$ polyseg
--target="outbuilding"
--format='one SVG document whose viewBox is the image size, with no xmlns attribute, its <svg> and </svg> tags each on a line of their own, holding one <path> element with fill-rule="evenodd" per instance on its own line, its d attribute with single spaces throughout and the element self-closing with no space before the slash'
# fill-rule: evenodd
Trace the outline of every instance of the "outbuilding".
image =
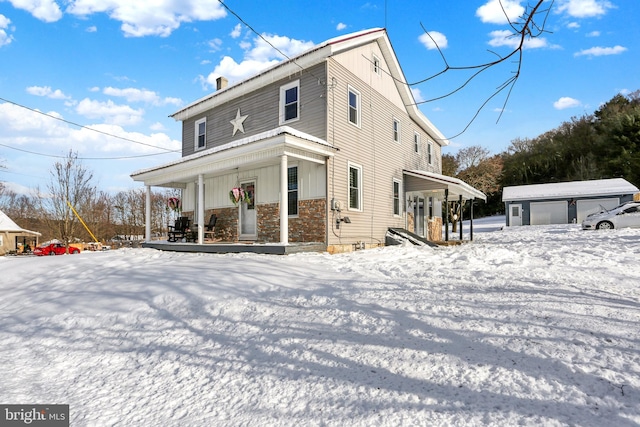
<svg viewBox="0 0 640 427">
<path fill-rule="evenodd" d="M 24 229 L 19 226 L 1 210 L 0 212 L 0 256 L 13 253 L 23 252 L 27 246 L 27 245 L 32 248 L 36 246 L 41 233 Z"/>
<path fill-rule="evenodd" d="M 504 187 L 502 200 L 505 204 L 506 220 L 506 226 L 558 224 L 579 223 L 589 214 L 605 208 L 611 208 L 623 203 L 634 199 L 634 195 L 640 192 L 638 188 L 622 178 L 580 181 Z"/>
</svg>

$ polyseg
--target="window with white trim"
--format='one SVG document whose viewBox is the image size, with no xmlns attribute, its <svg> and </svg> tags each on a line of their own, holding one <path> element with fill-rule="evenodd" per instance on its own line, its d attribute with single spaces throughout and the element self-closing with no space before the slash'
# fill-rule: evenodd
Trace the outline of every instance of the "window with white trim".
<svg viewBox="0 0 640 427">
<path fill-rule="evenodd" d="M 414 150 L 416 153 L 420 153 L 420 134 L 416 132 L 414 134 Z"/>
<path fill-rule="evenodd" d="M 397 216 L 401 215 L 401 206 L 400 202 L 401 200 L 400 196 L 401 190 L 401 181 L 395 178 L 393 180 L 393 214 Z"/>
<path fill-rule="evenodd" d="M 393 121 L 393 141 L 396 142 L 400 142 L 400 121 L 394 118 Z"/>
<path fill-rule="evenodd" d="M 361 105 L 360 93 L 355 89 L 349 86 L 348 90 L 349 122 L 356 126 L 360 127 L 361 117 Z"/>
<path fill-rule="evenodd" d="M 288 167 L 288 216 L 294 216 L 298 215 L 298 166 Z"/>
<path fill-rule="evenodd" d="M 300 92 L 299 83 L 299 79 L 280 88 L 280 118 L 279 123 L 282 124 L 298 120 L 299 119 L 300 105 L 299 96 Z"/>
<path fill-rule="evenodd" d="M 356 165 L 349 162 L 349 178 L 348 176 L 349 184 L 348 207 L 351 210 L 362 210 L 362 166 Z"/>
<path fill-rule="evenodd" d="M 206 117 L 195 122 L 195 132 L 194 151 L 200 150 L 206 148 Z"/>
<path fill-rule="evenodd" d="M 427 148 L 427 157 L 428 163 L 429 165 L 433 165 L 433 143 L 430 141 L 428 141 Z"/>
</svg>

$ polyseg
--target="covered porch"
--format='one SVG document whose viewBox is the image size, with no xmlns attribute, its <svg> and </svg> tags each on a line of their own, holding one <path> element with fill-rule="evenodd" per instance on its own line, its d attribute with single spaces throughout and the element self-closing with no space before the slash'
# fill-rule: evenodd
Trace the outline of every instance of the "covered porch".
<svg viewBox="0 0 640 427">
<path fill-rule="evenodd" d="M 404 180 L 404 189 L 407 194 L 416 192 L 424 194 L 425 197 L 436 197 L 442 200 L 445 206 L 443 219 L 444 233 L 444 242 L 450 242 L 449 224 L 450 220 L 448 207 L 450 202 L 456 202 L 460 204 L 460 213 L 459 217 L 453 220 L 458 222 L 459 230 L 459 241 L 463 241 L 463 229 L 462 225 L 464 206 L 469 200 L 470 224 L 470 240 L 473 240 L 473 200 L 478 199 L 486 202 L 486 195 L 463 181 L 456 178 L 436 173 L 418 170 L 403 170 Z"/>
<path fill-rule="evenodd" d="M 256 244 L 256 233 L 249 234 L 248 242 L 240 243 L 226 237 L 227 248 L 220 248 L 221 243 L 207 243 L 205 239 L 205 227 L 212 210 L 222 209 L 236 217 L 238 221 L 227 226 L 234 228 L 232 235 L 241 236 L 243 232 L 241 219 L 250 216 L 245 202 L 235 206 L 230 204 L 228 195 L 231 181 L 235 183 L 233 187 L 243 185 L 251 180 L 252 198 L 257 191 L 261 196 L 269 194 L 271 206 L 275 206 L 270 213 L 272 222 L 277 226 L 275 239 L 269 239 L 267 244 L 289 245 L 288 170 L 290 164 L 309 165 L 326 169 L 327 160 L 334 155 L 334 149 L 323 140 L 285 126 L 270 131 L 240 139 L 231 143 L 203 150 L 166 164 L 136 172 L 131 175 L 135 181 L 143 182 L 146 187 L 145 226 L 145 246 L 166 250 L 183 250 L 182 243 L 169 245 L 165 242 L 152 241 L 151 216 L 151 186 L 182 189 L 183 199 L 189 200 L 189 207 L 183 210 L 190 213 L 194 243 L 188 243 L 192 251 L 207 252 L 217 249 L 233 252 L 240 247 L 246 252 L 249 244 Z M 269 171 L 258 178 L 260 171 Z"/>
</svg>

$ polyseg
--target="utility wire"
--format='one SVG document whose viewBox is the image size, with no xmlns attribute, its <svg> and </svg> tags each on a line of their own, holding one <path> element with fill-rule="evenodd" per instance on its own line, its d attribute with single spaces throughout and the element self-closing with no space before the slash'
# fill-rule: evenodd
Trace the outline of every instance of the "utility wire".
<svg viewBox="0 0 640 427">
<path fill-rule="evenodd" d="M 83 129 L 86 129 L 98 133 L 111 137 L 122 140 L 158 149 L 163 150 L 167 152 L 180 152 L 180 150 L 173 150 L 138 141 L 128 138 L 120 136 L 103 131 L 83 125 L 58 117 L 52 115 L 26 106 L 4 98 L 0 96 L 0 100 L 11 104 L 48 117 Z"/>
</svg>

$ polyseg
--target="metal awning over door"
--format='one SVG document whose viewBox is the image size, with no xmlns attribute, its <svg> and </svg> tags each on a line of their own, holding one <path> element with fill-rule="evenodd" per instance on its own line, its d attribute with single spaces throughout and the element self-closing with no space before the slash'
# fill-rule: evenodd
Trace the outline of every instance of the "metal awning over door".
<svg viewBox="0 0 640 427">
<path fill-rule="evenodd" d="M 403 170 L 404 177 L 405 191 L 410 192 L 414 191 L 439 193 L 448 190 L 449 197 L 454 199 L 462 196 L 462 199 L 467 200 L 480 199 L 484 201 L 487 199 L 485 194 L 459 179 L 431 172 L 415 170 Z"/>
</svg>

